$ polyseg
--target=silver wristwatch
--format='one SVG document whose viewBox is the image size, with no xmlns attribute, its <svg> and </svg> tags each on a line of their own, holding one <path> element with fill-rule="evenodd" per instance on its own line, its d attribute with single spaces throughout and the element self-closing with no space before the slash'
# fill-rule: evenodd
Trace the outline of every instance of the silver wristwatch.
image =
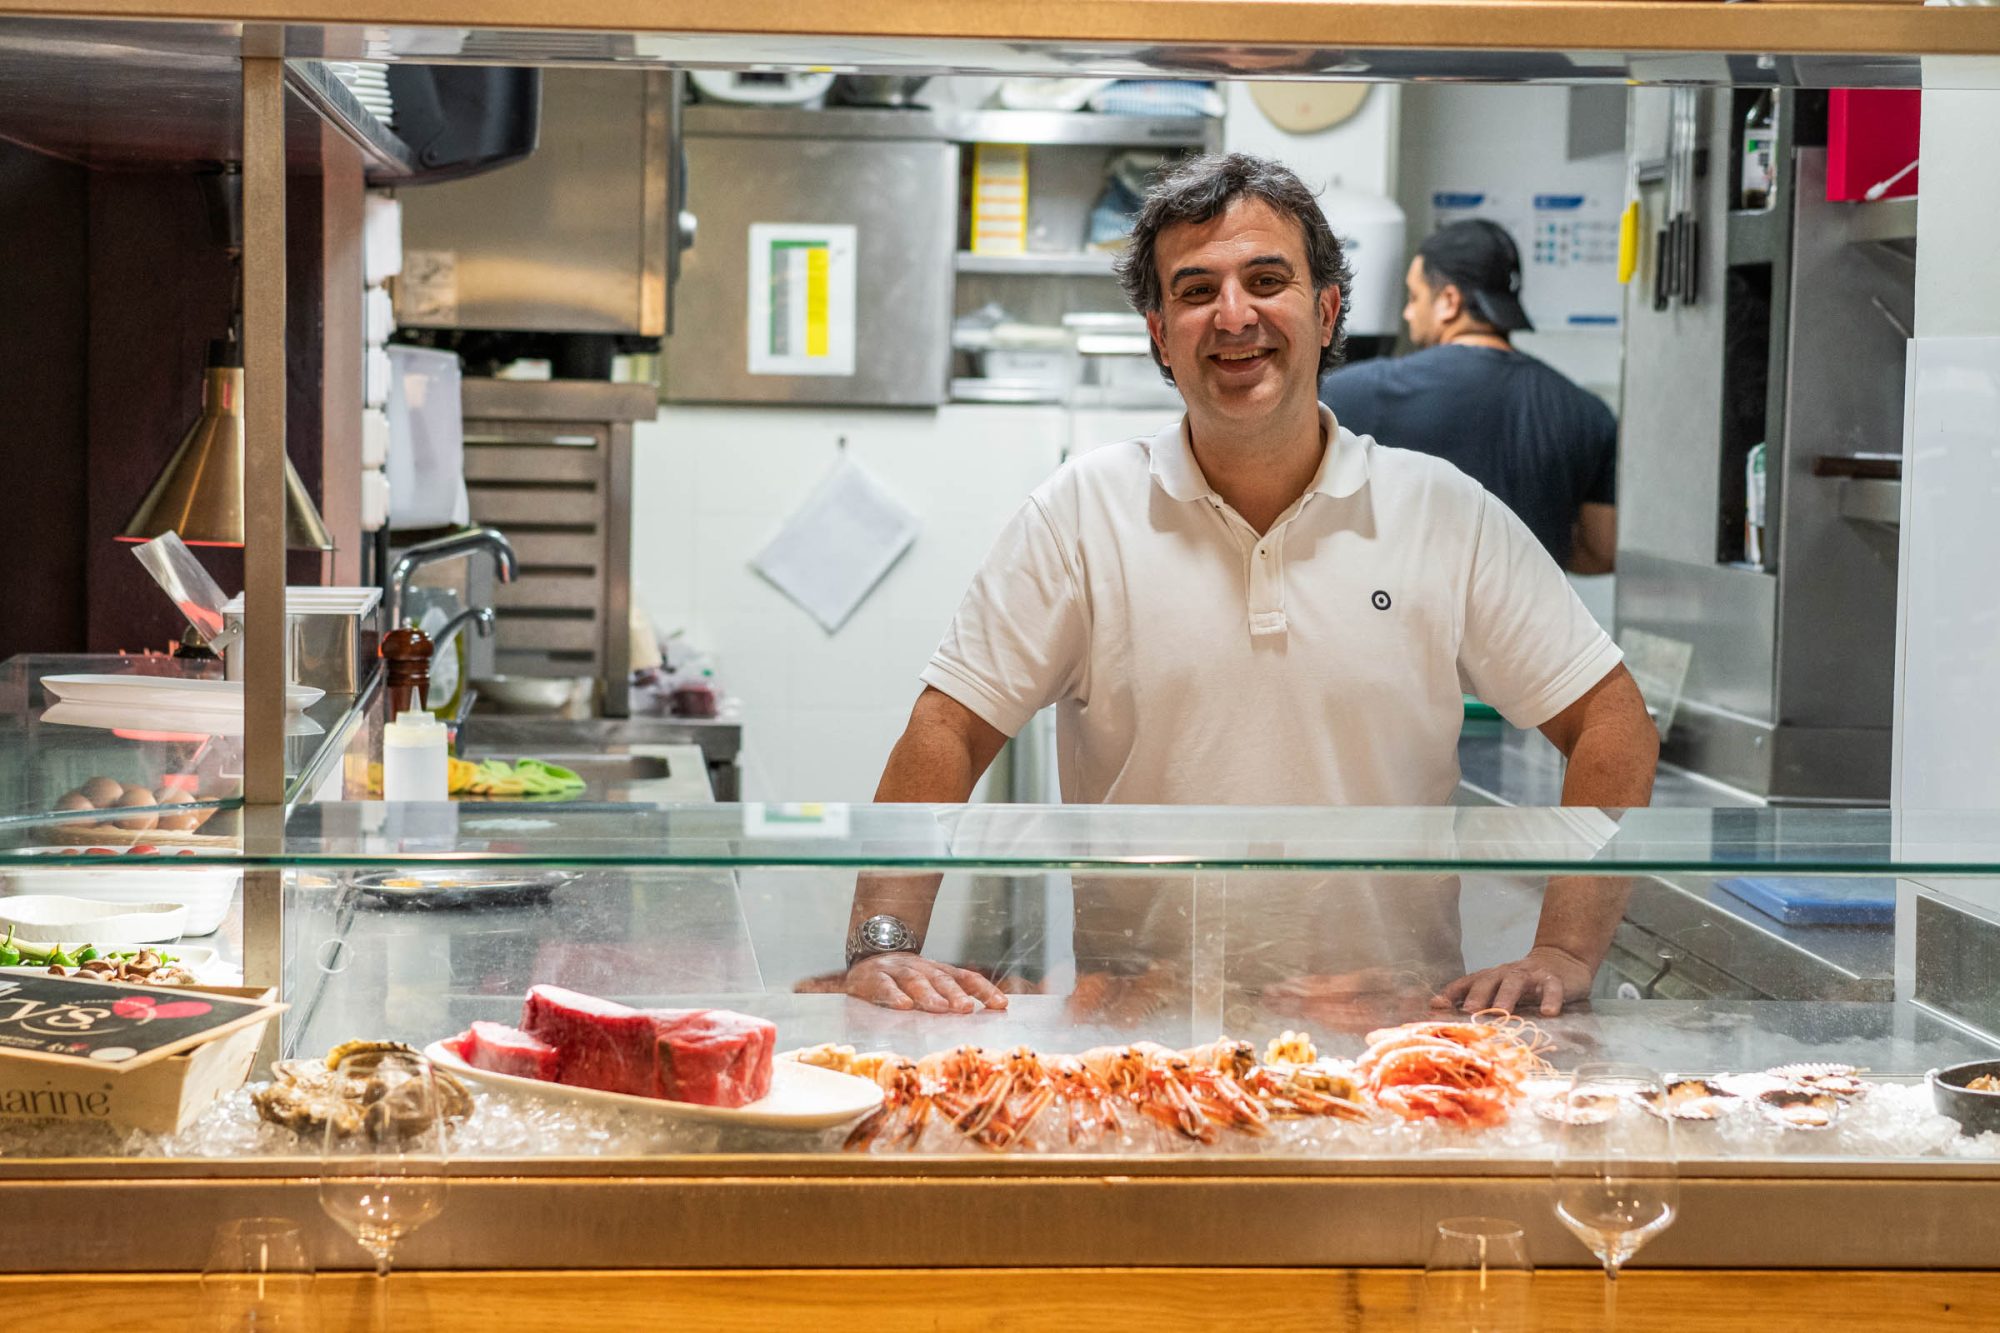
<svg viewBox="0 0 2000 1333">
<path fill-rule="evenodd" d="M 861 959 L 880 954 L 915 950 L 920 942 L 913 928 L 897 917 L 887 914 L 876 914 L 858 923 L 851 932 L 846 944 L 846 963 L 850 969 Z"/>
</svg>

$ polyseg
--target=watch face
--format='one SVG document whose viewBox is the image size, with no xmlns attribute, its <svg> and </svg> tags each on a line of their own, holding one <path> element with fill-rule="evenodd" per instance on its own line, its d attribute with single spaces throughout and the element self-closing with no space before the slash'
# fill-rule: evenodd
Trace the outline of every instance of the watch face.
<svg viewBox="0 0 2000 1333">
<path fill-rule="evenodd" d="M 902 947 L 905 942 L 905 931 L 901 924 L 893 919 L 872 918 L 863 925 L 863 937 L 868 946 L 879 951 L 892 951 Z"/>
</svg>

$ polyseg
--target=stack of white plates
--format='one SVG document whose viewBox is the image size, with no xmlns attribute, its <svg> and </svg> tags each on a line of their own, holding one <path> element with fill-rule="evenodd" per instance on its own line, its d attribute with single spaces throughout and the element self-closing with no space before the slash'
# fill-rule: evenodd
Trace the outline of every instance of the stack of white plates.
<svg viewBox="0 0 2000 1333">
<path fill-rule="evenodd" d="M 10 870 L 0 877 L 0 895 L 57 895 L 110 904 L 143 904 L 169 902 L 185 906 L 187 914 L 179 932 L 191 937 L 212 934 L 227 917 L 240 884 L 241 870 L 208 866 L 175 866 L 151 857 L 142 863 L 81 866 L 65 865 Z M 25 848 L 26 855 L 80 855 L 88 849 L 72 847 Z M 103 852 L 124 853 L 125 848 L 105 848 Z"/>
<path fill-rule="evenodd" d="M 393 128 L 394 106 L 387 81 L 385 63 L 365 61 L 326 61 L 326 66 L 373 116 L 386 127 Z"/>
<path fill-rule="evenodd" d="M 64 703 L 126 709 L 149 710 L 171 715 L 227 715 L 242 717 L 244 690 L 243 682 L 141 675 L 84 673 L 43 676 L 40 683 L 51 697 Z M 325 690 L 290 683 L 286 688 L 286 708 L 297 713 L 324 698 Z"/>
<path fill-rule="evenodd" d="M 285 606 L 288 614 L 362 615 L 372 610 L 382 597 L 382 589 L 374 587 L 351 587 L 303 585 L 286 587 Z M 241 615 L 244 609 L 244 596 L 240 593 L 223 605 L 224 615 Z"/>
</svg>

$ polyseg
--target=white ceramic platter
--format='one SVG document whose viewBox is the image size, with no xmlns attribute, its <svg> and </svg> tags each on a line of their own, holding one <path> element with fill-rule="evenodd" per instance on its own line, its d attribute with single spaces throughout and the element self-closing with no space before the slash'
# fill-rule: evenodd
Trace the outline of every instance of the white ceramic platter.
<svg viewBox="0 0 2000 1333">
<path fill-rule="evenodd" d="M 219 960 L 216 949 L 210 947 L 173 944 L 161 946 L 158 951 L 171 955 L 178 964 L 195 976 L 197 986 L 241 986 L 242 982 L 241 967 Z M 46 975 L 46 965 L 25 965 L 0 968 L 0 975 Z M 64 947 L 72 952 L 82 947 L 85 941 L 64 941 Z M 134 952 L 142 946 L 112 946 L 115 952 Z M 0 937 L 4 937 L 4 930 L 0 930 Z"/>
<path fill-rule="evenodd" d="M 87 703 L 190 712 L 242 714 L 244 689 L 243 682 L 117 674 L 85 674 L 44 675 L 40 681 L 52 698 L 73 703 Z M 289 711 L 298 712 L 323 698 L 324 690 L 295 684 L 286 686 L 286 704 Z"/>
<path fill-rule="evenodd" d="M 698 1105 L 569 1086 L 480 1069 L 469 1064 L 440 1040 L 426 1047 L 423 1054 L 437 1067 L 495 1088 L 590 1106 L 638 1111 L 668 1118 L 759 1128 L 810 1130 L 840 1126 L 873 1111 L 882 1101 L 882 1090 L 870 1080 L 785 1059 L 774 1059 L 771 1091 L 766 1097 L 738 1108 Z"/>
<path fill-rule="evenodd" d="M 180 939 L 187 913 L 183 904 L 155 901 L 115 904 L 59 895 L 45 894 L 0 898 L 0 939 L 11 929 L 15 939 L 37 945 L 84 939 L 103 947 L 163 943 Z"/>
<path fill-rule="evenodd" d="M 188 909 L 181 933 L 195 937 L 214 933 L 228 916 L 243 872 L 211 866 L 178 866 L 171 863 L 174 848 L 161 848 L 161 853 L 122 867 L 118 855 L 100 855 L 93 864 L 10 869 L 0 874 L 0 895 L 58 895 L 117 905 L 164 901 L 178 902 Z M 80 855 L 88 849 L 74 847 L 23 848 L 17 855 Z M 6 910 L 8 897 L 0 896 L 0 914 Z M 106 852 L 123 853 L 126 848 L 105 848 Z"/>
</svg>

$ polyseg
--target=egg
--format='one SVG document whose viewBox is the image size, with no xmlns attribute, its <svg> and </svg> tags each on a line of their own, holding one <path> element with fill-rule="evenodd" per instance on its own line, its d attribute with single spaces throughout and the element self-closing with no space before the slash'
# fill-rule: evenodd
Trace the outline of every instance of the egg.
<svg viewBox="0 0 2000 1333">
<path fill-rule="evenodd" d="M 201 822 L 198 811 L 170 814 L 163 811 L 158 820 L 159 829 L 176 831 L 191 831 Z M 191 803 L 193 798 L 184 792 L 172 790 L 161 793 L 159 801 L 161 807 Z"/>
<path fill-rule="evenodd" d="M 90 778 L 76 790 L 95 808 L 110 808 L 117 804 L 125 790 L 124 785 L 108 777 L 96 776 Z M 152 801 L 149 793 L 146 800 Z"/>
<path fill-rule="evenodd" d="M 90 810 L 95 808 L 92 802 L 80 791 L 71 791 L 58 798 L 54 809 L 64 812 Z"/>
<path fill-rule="evenodd" d="M 141 787 L 126 788 L 116 802 L 117 808 L 135 810 L 132 815 L 114 821 L 116 827 L 130 831 L 144 831 L 154 829 L 159 822 L 153 793 L 148 789 Z"/>
</svg>

